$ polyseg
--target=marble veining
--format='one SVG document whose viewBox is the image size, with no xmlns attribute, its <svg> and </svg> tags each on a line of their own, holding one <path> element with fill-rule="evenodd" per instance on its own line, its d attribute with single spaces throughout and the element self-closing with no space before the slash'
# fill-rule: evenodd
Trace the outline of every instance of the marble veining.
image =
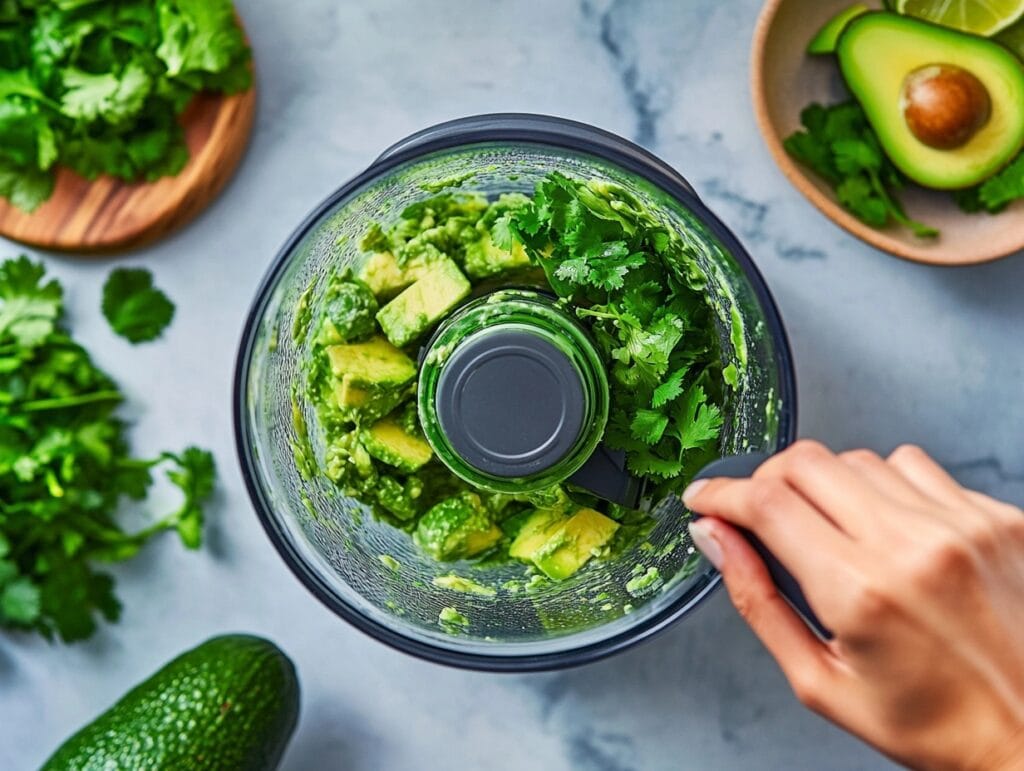
<svg viewBox="0 0 1024 771">
<path fill-rule="evenodd" d="M 283 771 L 471 769 L 524 769 L 603 771 L 780 769 L 854 771 L 892 767 L 886 760 L 798 706 L 777 668 L 720 592 L 670 632 L 621 656 L 577 670 L 525 676 L 497 676 L 448 670 L 405 657 L 362 636 L 322 608 L 287 571 L 254 519 L 235 461 L 228 404 L 234 353 L 247 305 L 278 246 L 312 206 L 396 139 L 428 124 L 476 112 L 525 111 L 565 115 L 640 141 L 681 171 L 751 252 L 772 288 L 789 331 L 798 373 L 801 432 L 839 447 L 868 446 L 884 452 L 907 440 L 925 445 L 964 482 L 1000 496 L 1024 502 L 1024 444 L 1020 443 L 1024 262 L 1020 256 L 973 269 L 933 270 L 878 254 L 828 222 L 796 193 L 774 166 L 756 131 L 748 96 L 749 43 L 760 0 L 584 0 L 575 3 L 520 0 L 303 0 L 236 0 L 255 49 L 260 92 L 258 122 L 248 157 L 224 195 L 190 227 L 118 264 L 146 264 L 179 307 L 173 326 L 158 343 L 133 349 L 110 333 L 98 312 L 100 286 L 114 261 L 42 256 L 67 287 L 69 312 L 76 332 L 124 387 L 139 454 L 196 443 L 213 448 L 222 474 L 207 550 L 188 554 L 168 537 L 116 571 L 125 611 L 122 620 L 85 644 L 66 648 L 19 635 L 0 635 L 0 769 L 34 769 L 61 740 L 173 655 L 211 635 L 237 629 L 271 636 L 295 658 L 303 683 L 302 719 Z"/>
</svg>

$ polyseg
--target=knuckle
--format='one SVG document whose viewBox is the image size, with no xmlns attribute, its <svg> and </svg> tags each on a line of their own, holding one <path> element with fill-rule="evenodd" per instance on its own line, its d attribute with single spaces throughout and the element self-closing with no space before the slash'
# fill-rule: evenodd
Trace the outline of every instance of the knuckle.
<svg viewBox="0 0 1024 771">
<path fill-rule="evenodd" d="M 895 608 L 895 603 L 885 589 L 869 582 L 863 582 L 854 592 L 842 613 L 839 626 L 843 628 L 837 631 L 859 634 L 886 620 L 893 612 Z"/>
<path fill-rule="evenodd" d="M 902 444 L 895 448 L 889 456 L 889 461 L 896 461 L 917 460 L 927 456 L 924 450 L 918 445 L 906 443 L 908 444 Z"/>
<path fill-rule="evenodd" d="M 876 453 L 867 449 L 854 449 L 842 452 L 839 457 L 844 460 L 860 463 L 876 463 L 881 460 L 880 456 Z"/>
<path fill-rule="evenodd" d="M 969 539 L 951 531 L 945 532 L 925 543 L 904 561 L 906 579 L 911 586 L 929 594 L 951 584 L 962 581 L 966 575 L 974 569 L 975 562 L 972 549 L 976 548 Z M 996 539 L 992 536 L 991 544 L 996 544 Z"/>
<path fill-rule="evenodd" d="M 1000 543 L 1004 536 L 996 522 L 985 517 L 968 527 L 967 532 L 967 542 L 984 557 L 991 557 L 999 551 Z"/>
<path fill-rule="evenodd" d="M 818 460 L 825 457 L 831 456 L 830 450 L 824 445 L 817 441 L 809 439 L 801 439 L 796 442 L 787 450 L 785 454 L 792 463 L 800 465 Z"/>
<path fill-rule="evenodd" d="M 1024 511 L 1015 507 L 1011 507 L 1006 525 L 1007 536 L 1015 541 L 1019 543 L 1024 543 Z"/>
</svg>

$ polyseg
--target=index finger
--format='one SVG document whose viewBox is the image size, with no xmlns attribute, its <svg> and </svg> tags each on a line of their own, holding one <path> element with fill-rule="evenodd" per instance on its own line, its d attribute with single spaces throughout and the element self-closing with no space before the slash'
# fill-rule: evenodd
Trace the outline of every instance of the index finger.
<svg viewBox="0 0 1024 771">
<path fill-rule="evenodd" d="M 684 492 L 684 504 L 693 511 L 718 518 L 753 532 L 798 581 L 817 615 L 828 625 L 827 606 L 849 593 L 850 587 L 855 585 L 852 566 L 856 548 L 850 537 L 838 528 L 779 476 L 742 479 L 715 478 L 694 483 Z"/>
</svg>

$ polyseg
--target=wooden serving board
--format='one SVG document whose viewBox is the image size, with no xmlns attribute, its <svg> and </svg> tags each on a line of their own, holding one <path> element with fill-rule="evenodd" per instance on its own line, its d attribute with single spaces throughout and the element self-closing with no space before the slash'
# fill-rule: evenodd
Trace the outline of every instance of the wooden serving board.
<svg viewBox="0 0 1024 771">
<path fill-rule="evenodd" d="M 131 249 L 153 242 L 189 221 L 207 206 L 230 178 L 244 153 L 253 124 L 256 98 L 255 86 L 236 95 L 198 94 L 180 118 L 191 157 L 179 174 L 149 183 L 127 183 L 105 176 L 89 181 L 65 168 L 58 169 L 53 196 L 29 215 L 0 197 L 0 235 L 41 249 L 85 253 L 100 253 Z"/>
</svg>

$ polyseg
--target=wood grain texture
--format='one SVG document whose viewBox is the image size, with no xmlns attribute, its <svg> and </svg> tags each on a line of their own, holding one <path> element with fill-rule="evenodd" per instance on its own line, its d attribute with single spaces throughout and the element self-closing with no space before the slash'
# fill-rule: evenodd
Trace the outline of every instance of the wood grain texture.
<svg viewBox="0 0 1024 771">
<path fill-rule="evenodd" d="M 67 169 L 58 169 L 53 196 L 29 215 L 0 198 L 0 235 L 42 249 L 83 253 L 107 253 L 135 248 L 153 242 L 191 220 L 209 204 L 231 177 L 245 151 L 255 116 L 256 90 L 254 85 L 246 92 L 229 96 L 201 93 L 196 96 L 180 118 L 190 154 L 188 162 L 179 174 L 149 183 L 127 183 L 105 176 L 89 181 Z"/>
<path fill-rule="evenodd" d="M 799 127 L 800 110 L 814 100 L 828 105 L 848 98 L 834 56 L 809 56 L 804 53 L 807 42 L 832 15 L 850 5 L 849 0 L 766 0 L 755 31 L 751 59 L 751 87 L 757 124 L 772 156 L 787 178 L 809 201 L 835 223 L 876 248 L 908 260 L 937 265 L 969 265 L 997 259 L 1024 250 L 1024 201 L 1015 202 L 999 215 L 967 214 L 960 210 L 949 193 L 910 186 L 899 194 L 909 216 L 940 229 L 940 236 L 931 239 L 917 238 L 909 229 L 893 225 L 883 230 L 869 227 L 842 207 L 828 184 L 794 160 L 786 153 L 781 140 Z M 879 0 L 867 3 L 879 9 Z"/>
</svg>

